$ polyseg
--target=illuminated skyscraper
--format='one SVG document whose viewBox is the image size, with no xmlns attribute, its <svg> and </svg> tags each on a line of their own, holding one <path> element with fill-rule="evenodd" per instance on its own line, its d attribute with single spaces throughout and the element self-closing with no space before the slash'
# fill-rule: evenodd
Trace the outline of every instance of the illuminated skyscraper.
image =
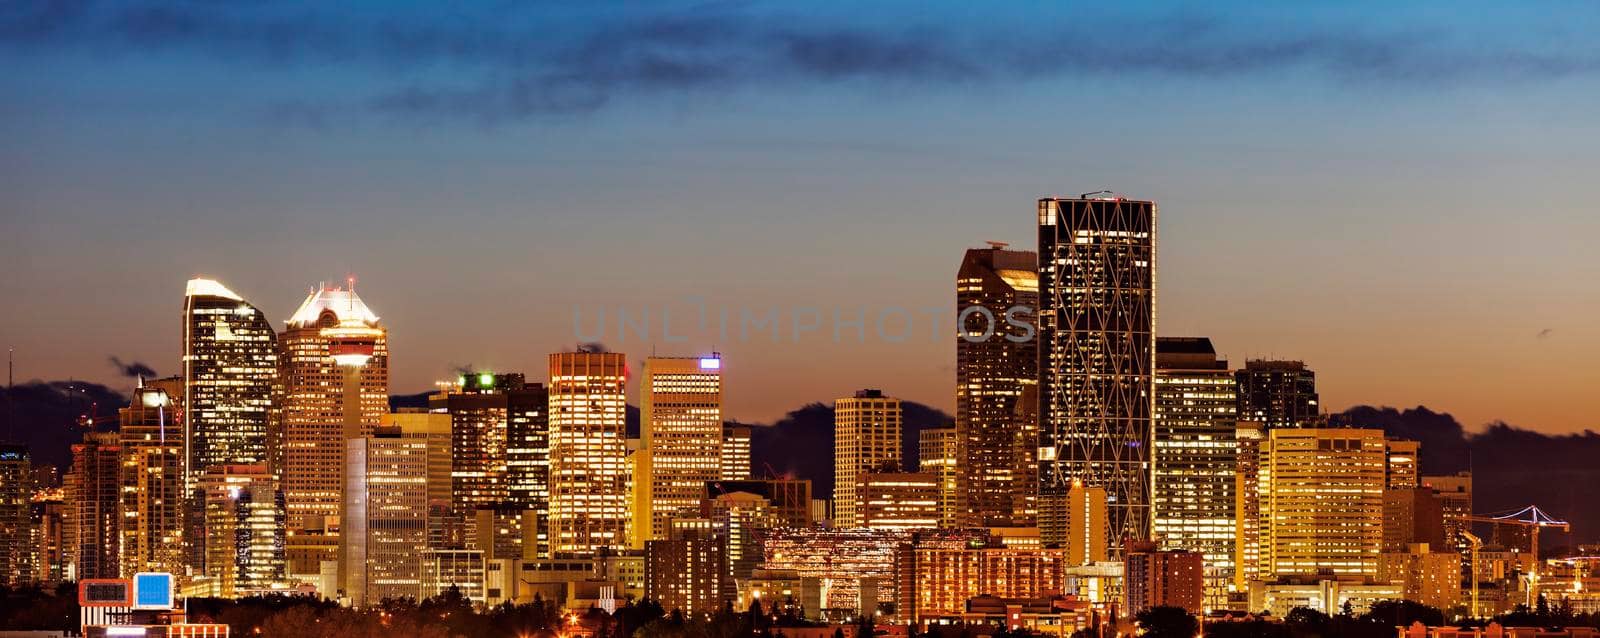
<svg viewBox="0 0 1600 638">
<path fill-rule="evenodd" d="M 1046 198 L 1038 201 L 1040 310 L 1039 315 L 1039 523 L 1045 542 L 1061 542 L 1066 515 L 1064 498 L 1074 482 L 1106 489 L 1109 513 L 1108 546 L 1120 548 L 1122 539 L 1147 539 L 1151 529 L 1151 449 L 1155 367 L 1156 204 L 1111 195 L 1091 194 L 1079 199 Z"/>
<path fill-rule="evenodd" d="M 1470 561 L 1470 543 L 1461 532 L 1471 531 L 1470 524 L 1463 517 L 1473 514 L 1472 477 L 1471 472 L 1463 471 L 1453 475 L 1427 476 L 1420 478 L 1421 484 L 1432 489 L 1438 501 L 1443 521 L 1444 547 L 1454 548 L 1465 560 Z"/>
<path fill-rule="evenodd" d="M 288 321 L 281 335 L 283 371 L 284 489 L 288 527 L 295 531 L 334 529 L 341 516 L 345 442 L 368 435 L 388 409 L 389 388 L 387 331 L 354 290 L 324 285 L 312 290 Z"/>
<path fill-rule="evenodd" d="M 834 526 L 838 528 L 862 527 L 864 523 L 859 513 L 860 497 L 857 487 L 862 474 L 887 468 L 899 469 L 902 429 L 902 412 L 900 399 L 885 396 L 880 390 L 867 389 L 858 391 L 852 397 L 835 399 L 835 448 Z"/>
<path fill-rule="evenodd" d="M 1158 338 L 1154 452 L 1154 534 L 1163 549 L 1192 551 L 1204 558 L 1206 607 L 1224 608 L 1235 568 L 1238 449 L 1235 437 L 1237 400 L 1234 375 L 1226 361 L 1218 358 L 1208 338 Z"/>
<path fill-rule="evenodd" d="M 120 520 L 122 528 L 121 560 L 123 573 L 154 572 L 183 573 L 184 550 L 185 478 L 183 471 L 183 431 L 169 420 L 170 397 L 161 388 L 146 386 L 135 388 L 132 404 L 119 410 L 119 441 L 122 453 Z"/>
<path fill-rule="evenodd" d="M 1237 443 L 1237 473 L 1235 479 L 1236 508 L 1235 543 L 1235 577 L 1234 582 L 1236 590 L 1243 591 L 1250 581 L 1258 579 L 1260 571 L 1260 527 L 1261 523 L 1259 470 L 1261 462 L 1261 448 L 1266 435 L 1262 423 L 1242 420 L 1236 422 L 1235 439 Z"/>
<path fill-rule="evenodd" d="M 1104 487 L 1075 484 L 1069 489 L 1065 500 L 1067 507 L 1064 538 L 1062 544 L 1072 565 L 1086 565 L 1108 559 L 1110 553 L 1107 544 L 1109 524 L 1108 494 Z"/>
<path fill-rule="evenodd" d="M 344 590 L 356 606 L 375 603 L 385 598 L 418 597 L 421 589 L 420 554 L 427 544 L 428 492 L 428 443 L 425 439 L 404 437 L 398 428 L 377 428 L 371 435 L 346 441 L 346 451 L 343 520 L 341 532 Z"/>
<path fill-rule="evenodd" d="M 222 465 L 210 467 L 200 478 L 199 486 L 204 498 L 205 527 L 202 541 L 205 559 L 203 571 L 211 595 L 229 598 L 248 592 L 282 586 L 285 573 L 285 528 L 283 496 L 275 479 L 266 467 L 261 465 Z"/>
<path fill-rule="evenodd" d="M 1383 539 L 1383 502 L 1385 482 L 1386 447 L 1382 430 L 1345 428 L 1285 428 L 1269 430 L 1263 443 L 1260 470 L 1261 527 L 1261 575 L 1263 579 L 1317 574 L 1326 571 L 1336 575 L 1375 576 Z"/>
<path fill-rule="evenodd" d="M 961 472 L 957 473 L 962 522 L 975 526 L 1001 526 L 1028 523 L 1029 516 L 1016 509 L 1035 490 L 1037 463 L 1033 456 L 1037 446 L 1037 423 L 1014 418 L 1025 386 L 1037 383 L 1038 348 L 1034 314 L 1040 300 L 1036 252 L 1005 250 L 1005 244 L 993 243 L 990 248 L 967 250 L 956 277 L 957 336 L 956 341 L 956 425 Z"/>
<path fill-rule="evenodd" d="M 918 436 L 918 471 L 938 476 L 940 525 L 946 527 L 957 526 L 960 520 L 959 476 L 968 470 L 959 464 L 958 453 L 957 428 L 929 428 L 921 431 Z"/>
<path fill-rule="evenodd" d="M 549 454 L 547 394 L 543 384 L 526 384 L 524 375 L 471 372 L 461 376 L 455 384 L 429 397 L 431 411 L 450 415 L 451 424 L 451 501 L 456 517 L 466 520 L 481 506 L 515 504 L 544 512 L 547 506 Z"/>
<path fill-rule="evenodd" d="M 92 578 L 117 578 L 122 576 L 119 550 L 121 546 L 121 450 L 116 433 L 90 433 L 84 435 L 83 442 L 72 446 L 72 465 L 65 479 L 66 511 L 67 562 L 73 566 L 70 570 L 77 579 Z"/>
<path fill-rule="evenodd" d="M 269 438 L 279 405 L 279 354 L 277 336 L 265 315 L 222 284 L 208 279 L 192 279 L 186 285 L 183 332 L 184 424 L 187 431 L 187 472 L 191 486 L 210 466 L 236 464 L 269 464 Z"/>
<path fill-rule="evenodd" d="M 751 440 L 751 426 L 726 423 L 723 428 L 721 451 L 721 476 L 723 480 L 739 481 L 751 479 L 752 473 Z"/>
<path fill-rule="evenodd" d="M 604 548 L 621 548 L 627 545 L 630 478 L 626 466 L 625 388 L 627 371 L 625 354 L 583 351 L 570 353 L 557 353 L 549 355 L 550 457 L 550 536 L 552 553 L 591 555 Z"/>
<path fill-rule="evenodd" d="M 665 539 L 672 517 L 695 516 L 704 497 L 706 483 L 722 477 L 722 456 L 723 426 L 721 406 L 721 357 L 715 354 L 702 358 L 673 358 L 651 357 L 646 359 L 642 384 L 641 428 L 643 452 L 649 459 L 643 466 L 649 470 L 637 480 L 648 481 L 648 487 L 640 492 L 648 502 L 649 532 L 641 536 L 646 540 Z"/>
<path fill-rule="evenodd" d="M 448 413 L 436 413 L 414 408 L 401 410 L 382 416 L 379 428 L 398 428 L 402 438 L 425 442 L 427 446 L 427 485 L 429 520 L 429 545 L 435 547 L 449 547 L 452 536 L 448 527 L 452 510 L 452 457 L 451 418 Z M 465 536 L 463 532 L 455 535 L 458 541 Z"/>
<path fill-rule="evenodd" d="M 1314 427 L 1320 423 L 1319 403 L 1314 374 L 1302 361 L 1250 360 L 1237 374 L 1239 393 L 1238 418 L 1263 423 L 1267 429 L 1283 427 Z"/>
<path fill-rule="evenodd" d="M 19 586 L 33 581 L 38 571 L 35 561 L 37 554 L 34 538 L 35 530 L 30 509 L 32 478 L 31 457 L 27 448 L 20 445 L 0 444 L 0 586 L 7 587 Z"/>
<path fill-rule="evenodd" d="M 1386 442 L 1386 484 L 1389 489 L 1407 489 L 1420 487 L 1420 442 L 1411 440 L 1391 439 Z"/>
</svg>

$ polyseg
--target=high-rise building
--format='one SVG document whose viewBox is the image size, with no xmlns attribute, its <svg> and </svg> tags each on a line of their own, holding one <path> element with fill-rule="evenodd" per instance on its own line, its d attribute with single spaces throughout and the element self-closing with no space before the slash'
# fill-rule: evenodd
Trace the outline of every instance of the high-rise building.
<svg viewBox="0 0 1600 638">
<path fill-rule="evenodd" d="M 1235 436 L 1237 447 L 1237 473 L 1235 479 L 1236 509 L 1235 544 L 1235 590 L 1244 591 L 1250 581 L 1258 579 L 1260 571 L 1260 527 L 1261 523 L 1259 470 L 1261 462 L 1261 450 L 1265 435 L 1264 426 L 1260 422 L 1241 420 L 1236 423 Z"/>
<path fill-rule="evenodd" d="M 186 285 L 183 331 L 183 408 L 188 479 L 191 487 L 210 466 L 272 463 L 269 443 L 280 406 L 278 337 L 264 314 L 237 294 L 212 279 L 192 279 Z"/>
<path fill-rule="evenodd" d="M 281 587 L 285 572 L 285 524 L 283 496 L 276 479 L 265 465 L 214 465 L 200 477 L 199 488 L 204 497 L 205 527 L 202 542 L 205 559 L 203 571 L 211 596 L 230 598 L 248 592 Z"/>
<path fill-rule="evenodd" d="M 1124 613 L 1131 615 L 1156 607 L 1177 607 L 1195 614 L 1207 611 L 1203 558 L 1200 553 L 1183 550 L 1159 550 L 1155 542 L 1130 542 L 1124 552 Z"/>
<path fill-rule="evenodd" d="M 1408 489 L 1420 486 L 1420 442 L 1411 440 L 1389 439 L 1386 443 L 1386 484 L 1389 489 Z"/>
<path fill-rule="evenodd" d="M 67 580 L 70 574 L 66 525 L 66 510 L 64 498 L 60 490 L 54 490 L 50 493 L 37 496 L 31 505 L 32 520 L 35 525 L 35 541 L 31 557 L 34 561 L 37 580 L 44 584 L 54 584 Z"/>
<path fill-rule="evenodd" d="M 352 288 L 322 285 L 312 290 L 287 322 L 279 337 L 285 391 L 283 409 L 283 479 L 288 527 L 295 532 L 336 528 L 342 515 L 343 465 L 347 441 L 369 435 L 388 409 L 389 384 L 387 330 Z"/>
<path fill-rule="evenodd" d="M 1462 558 L 1453 551 L 1437 551 L 1425 543 L 1414 543 L 1397 550 L 1387 550 L 1380 555 L 1378 579 L 1404 585 L 1404 596 L 1406 600 L 1413 601 L 1441 610 L 1448 610 L 1460 603 L 1462 590 L 1461 586 Z"/>
<path fill-rule="evenodd" d="M 122 576 L 119 550 L 121 546 L 121 448 L 116 434 L 91 432 L 84 435 L 83 442 L 72 446 L 72 465 L 65 479 L 67 555 L 71 573 L 76 579 L 95 578 L 118 578 Z"/>
<path fill-rule="evenodd" d="M 122 453 L 121 499 L 120 508 L 122 573 L 154 572 L 183 573 L 185 537 L 184 530 L 186 491 L 186 478 L 183 471 L 184 453 L 183 430 L 169 419 L 168 407 L 171 401 L 167 392 L 158 387 L 146 386 L 141 382 L 130 405 L 119 410 L 119 441 Z"/>
<path fill-rule="evenodd" d="M 33 482 L 32 477 L 31 456 L 27 447 L 19 445 L 0 444 L 0 587 L 16 587 L 33 581 L 38 573 L 36 544 L 32 542 L 36 533 L 30 506 Z"/>
<path fill-rule="evenodd" d="M 760 566 L 764 558 L 761 546 L 761 536 L 769 530 L 784 526 L 784 522 L 771 501 L 762 495 L 750 492 L 735 491 L 723 493 L 706 499 L 702 506 L 703 513 L 724 536 L 728 570 L 726 583 L 731 584 L 751 577 L 752 572 Z"/>
<path fill-rule="evenodd" d="M 645 360 L 642 384 L 641 431 L 643 451 L 648 457 L 647 473 L 637 478 L 647 482 L 647 487 L 638 492 L 646 499 L 649 521 L 636 521 L 641 526 L 648 524 L 648 532 L 639 536 L 645 540 L 664 539 L 672 518 L 695 515 L 704 496 L 705 483 L 722 477 L 722 443 L 723 439 L 721 357 L 714 353 L 707 357 L 685 358 L 650 357 Z"/>
<path fill-rule="evenodd" d="M 526 383 L 524 375 L 512 373 L 469 372 L 460 376 L 455 384 L 429 397 L 431 412 L 449 415 L 451 423 L 451 493 L 452 517 L 460 521 L 469 521 L 478 507 L 510 504 L 536 510 L 542 516 L 548 513 L 550 453 L 549 398 L 544 385 Z"/>
<path fill-rule="evenodd" d="M 1063 545 L 1067 550 L 1067 557 L 1071 565 L 1086 565 L 1107 560 L 1110 556 L 1107 545 L 1109 522 L 1108 494 L 1104 487 L 1086 485 L 1079 483 L 1070 488 L 1065 499 L 1067 512 Z"/>
<path fill-rule="evenodd" d="M 1226 361 L 1218 358 L 1209 338 L 1158 338 L 1154 452 L 1154 534 L 1163 549 L 1193 551 L 1204 557 L 1207 608 L 1224 608 L 1235 568 L 1237 511 L 1236 484 L 1239 462 L 1235 415 L 1237 404 L 1235 378 Z"/>
<path fill-rule="evenodd" d="M 1454 548 L 1445 542 L 1445 521 L 1440 500 L 1431 488 L 1427 487 L 1389 488 L 1384 492 L 1383 515 L 1383 552 L 1404 552 L 1408 546 L 1415 544 L 1426 544 L 1435 548 Z"/>
<path fill-rule="evenodd" d="M 815 520 L 812 509 L 813 504 L 811 482 L 805 479 L 760 479 L 737 481 L 722 480 L 706 484 L 706 498 L 713 501 L 725 494 L 745 493 L 757 495 L 768 502 L 776 526 L 800 528 L 810 527 Z"/>
<path fill-rule="evenodd" d="M 858 526 L 876 530 L 907 531 L 938 528 L 941 518 L 941 499 L 942 487 L 939 475 L 931 473 L 891 472 L 867 472 L 859 475 L 856 487 L 858 502 L 856 510 Z"/>
<path fill-rule="evenodd" d="M 712 613 L 722 608 L 731 591 L 726 580 L 727 573 L 726 538 L 709 519 L 676 519 L 669 530 L 668 538 L 646 541 L 645 546 L 645 596 L 657 601 L 664 609 L 681 611 L 686 615 Z"/>
<path fill-rule="evenodd" d="M 1093 194 L 1077 199 L 1049 198 L 1038 200 L 1039 276 L 1039 524 L 1046 543 L 1063 541 L 1066 497 L 1074 482 L 1106 489 L 1109 515 L 1108 546 L 1120 549 L 1122 539 L 1146 539 L 1151 534 L 1151 460 L 1155 365 L 1155 297 L 1157 208 L 1154 202 L 1130 200 L 1117 196 Z"/>
<path fill-rule="evenodd" d="M 750 426 L 731 423 L 724 423 L 721 447 L 721 479 L 735 481 L 748 480 L 752 478 L 751 433 Z"/>
<path fill-rule="evenodd" d="M 1420 479 L 1422 485 L 1431 488 L 1439 501 L 1445 536 L 1443 547 L 1452 548 L 1465 558 L 1470 559 L 1470 544 L 1462 532 L 1471 530 L 1471 524 L 1464 517 L 1473 514 L 1472 475 L 1467 470 L 1453 475 L 1425 476 Z"/>
<path fill-rule="evenodd" d="M 549 355 L 550 486 L 550 540 L 553 554 L 594 554 L 605 548 L 624 548 L 627 543 L 630 486 L 626 460 L 625 388 L 627 371 L 625 354 L 582 351 Z"/>
<path fill-rule="evenodd" d="M 341 530 L 343 588 L 350 601 L 359 606 L 375 603 L 386 598 L 419 597 L 421 586 L 419 555 L 427 546 L 428 492 L 428 443 L 425 439 L 404 437 L 398 428 L 377 428 L 370 435 L 348 440 L 346 444 L 343 520 Z"/>
<path fill-rule="evenodd" d="M 422 441 L 427 444 L 427 477 L 429 546 L 446 547 L 451 545 L 446 529 L 452 507 L 452 463 L 451 418 L 449 414 L 430 412 L 419 409 L 404 409 L 384 415 L 380 420 L 380 428 L 397 428 L 402 438 Z"/>
<path fill-rule="evenodd" d="M 930 428 L 921 431 L 918 436 L 918 471 L 937 476 L 939 481 L 939 526 L 950 527 L 957 526 L 962 519 L 960 493 L 960 475 L 970 470 L 959 464 L 957 428 Z"/>
<path fill-rule="evenodd" d="M 1320 406 L 1315 384 L 1315 373 L 1300 361 L 1274 360 L 1249 360 L 1237 374 L 1239 396 L 1238 419 L 1262 422 L 1267 429 L 1286 427 L 1314 427 L 1320 423 Z"/>
<path fill-rule="evenodd" d="M 1261 574 L 1264 579 L 1330 573 L 1337 575 L 1375 577 L 1383 539 L 1383 499 L 1385 482 L 1386 446 L 1382 430 L 1349 428 L 1285 428 L 1270 430 L 1263 444 L 1260 470 L 1260 512 Z"/>
<path fill-rule="evenodd" d="M 1037 424 L 1014 419 L 1025 386 L 1037 383 L 1038 347 L 1035 330 L 1035 310 L 1040 302 L 1036 252 L 1007 250 L 1003 243 L 992 243 L 989 248 L 967 249 L 956 276 L 956 426 L 961 468 L 958 478 L 963 523 L 975 526 L 999 526 L 1025 523 L 1027 516 L 1016 511 L 1020 493 L 1032 495 L 1037 468 L 1031 454 L 1037 447 Z"/>
<path fill-rule="evenodd" d="M 857 488 L 862 474 L 886 469 L 897 470 L 900 462 L 902 427 L 902 412 L 900 399 L 886 396 L 879 390 L 866 389 L 855 392 L 854 397 L 835 399 L 835 444 L 834 526 L 841 528 L 861 527 L 865 525 L 859 513 L 860 497 Z"/>
</svg>

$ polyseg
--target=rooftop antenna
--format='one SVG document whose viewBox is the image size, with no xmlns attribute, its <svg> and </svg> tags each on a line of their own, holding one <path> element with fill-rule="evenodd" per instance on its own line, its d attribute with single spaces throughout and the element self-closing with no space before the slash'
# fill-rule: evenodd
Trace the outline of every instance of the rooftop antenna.
<svg viewBox="0 0 1600 638">
<path fill-rule="evenodd" d="M 348 310 L 352 313 L 354 312 L 355 290 L 356 277 L 352 274 L 347 275 L 348 295 Z"/>
<path fill-rule="evenodd" d="M 991 249 L 1002 250 L 1006 248 L 1010 245 L 1009 242 L 995 241 L 991 240 L 987 240 L 985 243 L 989 245 Z"/>
<path fill-rule="evenodd" d="M 6 398 L 7 415 L 6 428 L 6 438 L 10 439 L 14 434 L 14 347 L 8 349 L 8 374 Z"/>
</svg>

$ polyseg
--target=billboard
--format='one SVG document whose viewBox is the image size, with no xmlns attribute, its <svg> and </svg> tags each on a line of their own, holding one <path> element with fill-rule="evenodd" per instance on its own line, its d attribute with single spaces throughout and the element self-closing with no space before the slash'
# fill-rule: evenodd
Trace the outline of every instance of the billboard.
<svg viewBox="0 0 1600 638">
<path fill-rule="evenodd" d="M 142 572 L 134 575 L 133 582 L 134 597 L 133 604 L 134 609 L 143 610 L 171 610 L 174 606 L 175 601 L 173 575 L 169 573 Z"/>
<path fill-rule="evenodd" d="M 125 608 L 130 607 L 134 604 L 133 582 L 127 579 L 84 579 L 79 582 L 79 601 L 81 607 L 118 607 Z"/>
</svg>

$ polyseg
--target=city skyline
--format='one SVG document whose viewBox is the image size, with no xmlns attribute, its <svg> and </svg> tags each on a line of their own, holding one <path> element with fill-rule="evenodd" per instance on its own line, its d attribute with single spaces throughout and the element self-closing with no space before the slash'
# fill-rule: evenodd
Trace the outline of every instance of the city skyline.
<svg viewBox="0 0 1600 638">
<path fill-rule="evenodd" d="M 385 49 L 371 14 L 313 11 L 281 52 L 251 36 L 282 18 L 228 9 L 184 18 L 239 27 L 173 32 L 160 46 L 103 15 L 66 15 L 56 31 L 19 24 L 0 55 L 17 72 L 0 81 L 19 100 L 0 121 L 4 228 L 0 248 L 14 259 L 0 296 L 53 311 L 0 315 L 0 345 L 15 346 L 21 379 L 89 379 L 132 388 L 104 361 L 112 355 L 174 374 L 171 308 L 145 303 L 197 274 L 224 282 L 281 323 L 303 296 L 299 283 L 358 275 L 362 292 L 382 308 L 405 360 L 390 381 L 395 393 L 425 392 L 459 365 L 526 372 L 572 341 L 571 309 L 662 307 L 696 295 L 716 307 L 948 305 L 948 254 L 993 240 L 1028 247 L 1031 199 L 1109 188 L 1164 205 L 1162 335 L 1208 335 L 1225 359 L 1302 359 L 1317 369 L 1326 410 L 1360 404 L 1428 407 L 1457 415 L 1470 430 L 1496 419 L 1551 433 L 1595 427 L 1579 398 L 1591 381 L 1582 363 L 1600 344 L 1585 323 L 1600 301 L 1583 283 L 1600 275 L 1582 239 L 1594 234 L 1591 131 L 1594 17 L 1484 6 L 1480 13 L 1393 6 L 1380 22 L 1355 9 L 1328 8 L 1306 15 L 1273 9 L 1057 9 L 1035 17 L 938 9 L 917 20 L 888 5 L 794 21 L 790 38 L 756 38 L 785 16 L 774 8 L 665 8 L 642 18 L 575 9 L 546 18 L 569 37 L 519 57 L 497 47 L 539 21 L 465 13 L 447 24 L 425 8 L 399 8 L 387 19 L 444 39 L 505 34 L 465 53 Z M 940 342 L 838 344 L 826 339 L 807 344 L 685 342 L 684 356 L 717 349 L 742 373 L 728 388 L 727 415 L 767 423 L 794 407 L 896 379 L 892 394 L 953 413 L 953 354 Z M 397 72 L 388 60 L 488 76 L 560 64 L 567 44 L 618 32 L 640 36 L 616 55 L 625 64 L 651 53 L 711 62 L 701 83 L 620 77 L 572 112 L 482 116 L 365 107 L 382 96 L 435 87 L 439 71 Z M 1099 39 L 1083 25 L 1152 25 L 1097 69 L 1065 51 L 1030 71 L 999 47 L 1021 22 Z M 859 67 L 831 65 L 802 46 L 832 37 L 867 48 Z M 815 360 L 862 361 L 828 383 L 792 373 Z M 782 73 L 717 75 L 729 58 L 764 60 Z M 709 46 L 644 32 L 653 20 L 709 36 Z M 119 331 L 85 329 L 97 307 L 119 307 Z M 490 308 L 470 332 L 438 308 Z M 917 36 L 944 32 L 954 12 L 978 42 Z M 649 354 L 648 342 L 611 344 L 635 363 Z M 1107 99 L 1071 100 L 1076 86 L 1095 86 Z M 641 262 L 674 277 L 640 276 Z M 1504 379 L 1538 379 L 1504 392 Z M 345 86 L 333 97 L 307 88 Z M 252 91 L 224 90 L 243 77 Z"/>
</svg>

